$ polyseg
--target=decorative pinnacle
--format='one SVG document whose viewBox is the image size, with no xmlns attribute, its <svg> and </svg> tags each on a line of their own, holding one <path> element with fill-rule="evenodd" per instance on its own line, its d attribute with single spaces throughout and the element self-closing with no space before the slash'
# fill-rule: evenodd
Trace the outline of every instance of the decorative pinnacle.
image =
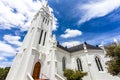
<svg viewBox="0 0 120 80">
<path fill-rule="evenodd" d="M 119 45 L 119 41 L 115 38 L 114 39 L 114 43 L 118 46 Z"/>
<path fill-rule="evenodd" d="M 45 6 L 48 6 L 48 0 L 42 0 L 42 4 Z"/>
</svg>

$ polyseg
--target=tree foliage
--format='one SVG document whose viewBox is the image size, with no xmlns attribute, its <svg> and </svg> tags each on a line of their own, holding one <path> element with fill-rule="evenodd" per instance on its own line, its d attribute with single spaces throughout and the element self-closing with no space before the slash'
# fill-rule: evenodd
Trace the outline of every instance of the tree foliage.
<svg viewBox="0 0 120 80">
<path fill-rule="evenodd" d="M 6 77 L 9 71 L 10 67 L 5 67 L 7 68 L 0 68 L 0 80 L 5 80 Z"/>
<path fill-rule="evenodd" d="M 66 69 L 65 71 L 64 69 L 64 75 L 67 79 L 68 80 L 82 80 L 82 76 L 83 77 L 88 74 L 85 72 L 80 71 L 76 70 L 74 71 L 70 69 Z"/>
<path fill-rule="evenodd" d="M 108 67 L 108 72 L 113 75 L 117 75 L 120 74 L 120 46 L 119 46 L 111 45 L 113 46 L 109 46 L 107 49 L 107 53 L 106 56 L 109 57 L 110 57 L 110 59 L 107 63 Z"/>
</svg>

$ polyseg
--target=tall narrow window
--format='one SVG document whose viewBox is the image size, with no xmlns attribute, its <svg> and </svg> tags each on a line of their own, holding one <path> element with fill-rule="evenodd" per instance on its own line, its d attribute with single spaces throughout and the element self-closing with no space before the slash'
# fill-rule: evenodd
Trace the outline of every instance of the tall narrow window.
<svg viewBox="0 0 120 80">
<path fill-rule="evenodd" d="M 96 64 L 97 66 L 99 71 L 103 71 L 103 69 L 100 59 L 97 57 L 95 57 Z"/>
<path fill-rule="evenodd" d="M 43 47 L 45 45 L 46 35 L 46 31 L 45 33 L 43 43 Z"/>
<path fill-rule="evenodd" d="M 48 19 L 47 26 L 49 24 L 49 20 Z"/>
<path fill-rule="evenodd" d="M 45 25 L 47 22 L 47 18 L 45 21 Z"/>
<path fill-rule="evenodd" d="M 45 16 L 43 19 L 43 23 L 45 20 Z"/>
<path fill-rule="evenodd" d="M 66 68 L 66 64 L 65 57 L 63 57 L 62 60 L 62 67 L 64 71 Z"/>
<path fill-rule="evenodd" d="M 43 34 L 43 30 L 41 30 L 40 38 L 39 41 L 39 45 L 41 43 L 42 35 Z"/>
<path fill-rule="evenodd" d="M 77 64 L 78 70 L 83 71 L 83 70 L 81 61 L 78 57 L 76 61 L 77 61 Z"/>
</svg>

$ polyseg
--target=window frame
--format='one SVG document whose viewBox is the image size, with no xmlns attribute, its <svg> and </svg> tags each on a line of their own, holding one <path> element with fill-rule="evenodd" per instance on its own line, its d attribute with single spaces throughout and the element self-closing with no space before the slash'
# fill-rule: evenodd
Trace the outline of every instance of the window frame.
<svg viewBox="0 0 120 80">
<path fill-rule="evenodd" d="M 66 68 L 66 58 L 64 56 L 62 59 L 62 66 L 63 72 Z"/>
<path fill-rule="evenodd" d="M 95 59 L 96 64 L 99 71 L 104 71 L 103 68 L 103 66 L 102 66 L 100 58 L 96 56 Z"/>
<path fill-rule="evenodd" d="M 42 29 L 40 33 L 39 44 L 41 44 L 42 37 L 43 33 L 43 31 Z"/>
<path fill-rule="evenodd" d="M 78 58 L 76 59 L 77 65 L 77 67 L 79 71 L 83 71 L 82 63 L 80 58 Z"/>
</svg>

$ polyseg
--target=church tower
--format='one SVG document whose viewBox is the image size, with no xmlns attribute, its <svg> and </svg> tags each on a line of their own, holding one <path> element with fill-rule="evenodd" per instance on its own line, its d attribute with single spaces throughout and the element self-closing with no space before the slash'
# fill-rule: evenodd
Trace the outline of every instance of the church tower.
<svg viewBox="0 0 120 80">
<path fill-rule="evenodd" d="M 6 79 L 7 80 L 30 80 L 47 79 L 51 80 L 54 79 L 55 70 L 53 69 L 52 71 L 49 69 L 55 68 L 55 56 L 54 58 L 55 52 L 56 40 L 55 36 L 52 36 L 52 34 L 53 18 L 54 18 L 52 12 L 51 12 L 46 0 L 42 2 L 42 6 L 41 8 L 34 17 L 31 23 L 30 30 L 29 28 L 28 32 L 25 37 L 19 53 L 16 56 Z"/>
</svg>

